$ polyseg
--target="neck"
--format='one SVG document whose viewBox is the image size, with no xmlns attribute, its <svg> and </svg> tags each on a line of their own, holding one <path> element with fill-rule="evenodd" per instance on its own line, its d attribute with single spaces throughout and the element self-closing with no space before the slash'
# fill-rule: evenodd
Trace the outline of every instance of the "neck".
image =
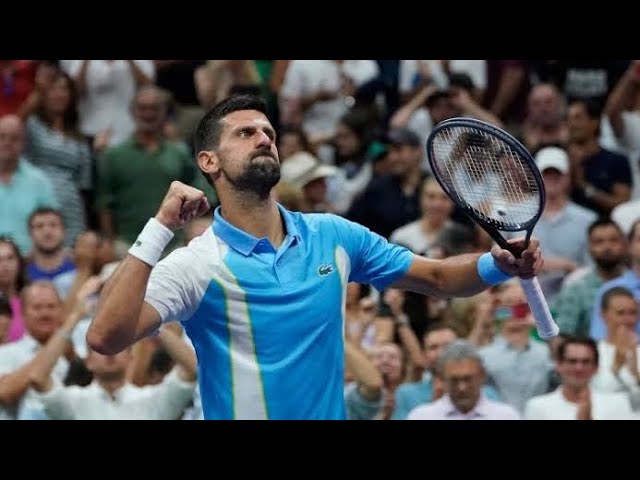
<svg viewBox="0 0 640 480">
<path fill-rule="evenodd" d="M 59 114 L 56 114 L 51 116 L 51 125 L 52 129 L 59 131 L 64 131 L 64 120 L 63 116 Z"/>
<path fill-rule="evenodd" d="M 601 148 L 596 137 L 591 139 L 587 140 L 581 145 L 584 147 L 584 151 L 587 157 L 590 157 L 594 155 L 599 152 Z"/>
<path fill-rule="evenodd" d="M 236 191 L 229 194 L 236 198 L 229 198 L 225 201 L 222 194 L 220 198 L 222 216 L 230 223 L 241 230 L 257 238 L 268 238 L 274 248 L 278 248 L 284 240 L 285 234 L 285 227 L 275 200 L 270 196 L 264 200 L 259 199 L 256 197 L 248 197 L 246 192 L 242 192 L 242 196 L 238 195 Z"/>
<path fill-rule="evenodd" d="M 96 379 L 97 383 L 106 391 L 112 396 L 127 383 L 124 375 L 120 378 L 111 380 L 100 379 L 100 378 Z"/>
<path fill-rule="evenodd" d="M 562 385 L 562 393 L 565 399 L 570 402 L 574 403 L 578 403 L 580 399 L 583 392 L 588 389 L 588 386 L 583 386 L 577 387 L 565 385 Z"/>
<path fill-rule="evenodd" d="M 407 173 L 402 180 L 401 184 L 405 193 L 414 193 L 419 184 L 421 180 L 421 172 L 418 166 Z"/>
<path fill-rule="evenodd" d="M 56 269 L 64 262 L 65 258 L 65 253 L 63 248 L 59 248 L 56 252 L 50 253 L 45 253 L 36 249 L 34 250 L 33 257 L 33 262 L 40 268 L 47 271 L 51 271 Z"/>
<path fill-rule="evenodd" d="M 568 200 L 567 200 L 566 196 L 562 195 L 549 195 L 546 197 L 545 210 L 545 214 L 554 214 L 559 212 L 563 210 L 566 205 Z"/>
<path fill-rule="evenodd" d="M 18 166 L 19 161 L 19 157 L 8 159 L 2 164 L 0 164 L 0 181 L 7 183 L 9 182 L 16 171 Z"/>
<path fill-rule="evenodd" d="M 135 137 L 136 141 L 148 149 L 153 149 L 157 147 L 160 143 L 160 134 L 157 132 L 135 131 Z"/>
<path fill-rule="evenodd" d="M 423 231 L 427 232 L 431 232 L 436 231 L 442 228 L 446 221 L 446 219 L 436 219 L 429 217 L 422 217 L 422 227 Z"/>
<path fill-rule="evenodd" d="M 520 327 L 512 329 L 507 328 L 503 328 L 502 334 L 509 344 L 510 344 L 517 349 L 524 349 L 529 343 L 529 328 L 525 328 Z"/>
</svg>

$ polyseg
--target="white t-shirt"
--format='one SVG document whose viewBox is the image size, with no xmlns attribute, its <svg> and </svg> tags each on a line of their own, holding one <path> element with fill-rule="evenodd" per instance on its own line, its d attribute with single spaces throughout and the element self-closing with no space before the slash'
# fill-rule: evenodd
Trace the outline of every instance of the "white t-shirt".
<svg viewBox="0 0 640 480">
<path fill-rule="evenodd" d="M 575 420 L 577 416 L 578 408 L 577 404 L 566 400 L 560 387 L 553 392 L 547 394 L 534 397 L 528 401 L 525 407 L 524 417 L 528 420 Z M 592 390 L 591 394 L 592 412 L 592 418 L 595 420 L 620 420 L 637 419 L 631 410 L 630 404 L 626 394 L 618 393 L 603 393 Z"/>
<path fill-rule="evenodd" d="M 184 382 L 178 377 L 175 367 L 160 384 L 141 387 L 130 384 L 126 384 L 112 396 L 107 392 L 95 381 L 86 387 L 74 386 L 67 387 L 57 384 L 47 392 L 37 394 L 47 413 L 51 419 L 68 420 L 178 420 L 192 400 L 196 382 Z"/>
<path fill-rule="evenodd" d="M 591 379 L 591 386 L 601 392 L 626 392 L 630 390 L 638 390 L 638 384 L 626 364 L 620 370 L 617 377 L 613 373 L 612 368 L 615 355 L 615 346 L 605 340 L 598 341 L 599 363 L 598 373 Z M 640 357 L 640 345 L 636 350 L 639 359 Z"/>
<path fill-rule="evenodd" d="M 109 62 L 105 60 L 90 60 L 86 76 L 86 94 L 79 97 L 78 110 L 80 121 L 80 130 L 85 135 L 94 136 L 106 129 L 111 129 L 112 133 L 108 144 L 112 146 L 121 142 L 133 133 L 135 126 L 131 111 L 131 104 L 136 92 L 137 86 L 131 67 L 126 60 L 116 60 Z M 155 80 L 155 67 L 152 60 L 132 60 L 148 77 Z M 61 63 L 71 77 L 75 78 L 79 72 L 84 60 L 71 60 Z"/>
<path fill-rule="evenodd" d="M 33 359 L 41 347 L 39 343 L 27 333 L 20 340 L 6 345 L 0 346 L 0 376 L 12 373 Z M 28 389 L 25 394 L 13 408 L 9 408 L 3 407 L 0 403 L 0 420 L 17 419 L 46 419 L 44 409 L 34 394 L 35 393 L 32 389 Z M 60 357 L 55 365 L 51 375 L 53 379 L 62 382 L 66 375 L 69 367 L 68 361 L 64 357 Z"/>
</svg>

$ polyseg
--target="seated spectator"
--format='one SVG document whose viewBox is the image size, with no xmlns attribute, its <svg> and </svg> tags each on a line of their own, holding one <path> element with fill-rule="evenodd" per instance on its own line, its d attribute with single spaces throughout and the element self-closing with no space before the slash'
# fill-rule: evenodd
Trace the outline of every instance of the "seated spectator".
<svg viewBox="0 0 640 480">
<path fill-rule="evenodd" d="M 29 389 L 29 380 L 34 359 L 39 350 L 55 335 L 61 323 L 62 303 L 55 288 L 50 282 L 40 281 L 27 286 L 22 292 L 22 299 L 26 334 L 18 341 L 0 346 L 0 419 L 47 419 L 42 406 Z M 51 366 L 53 376 L 61 383 L 65 377 L 69 367 L 69 359 L 74 356 L 73 350 L 66 349 L 64 356 L 60 356 Z M 64 344 L 63 349 L 70 346 L 66 336 L 60 336 Z"/>
<path fill-rule="evenodd" d="M 598 342 L 600 366 L 590 385 L 595 389 L 604 392 L 619 392 L 638 391 L 640 387 L 640 376 L 638 359 L 640 358 L 640 348 L 638 344 L 638 337 L 635 332 L 639 317 L 638 305 L 632 293 L 624 287 L 614 287 L 603 294 L 601 307 L 602 313 L 607 329 L 607 336 Z"/>
<path fill-rule="evenodd" d="M 27 279 L 30 281 L 45 280 L 51 281 L 56 286 L 61 297 L 65 299 L 71 287 L 71 282 L 62 280 L 66 274 L 75 272 L 76 266 L 69 252 L 65 247 L 65 230 L 62 213 L 58 210 L 49 208 L 39 208 L 30 215 L 28 223 L 33 246 L 31 254 L 28 258 L 26 266 Z"/>
<path fill-rule="evenodd" d="M 605 292 L 616 286 L 624 287 L 631 291 L 637 301 L 640 301 L 640 219 L 633 224 L 628 237 L 628 255 L 630 266 L 631 267 L 620 276 L 603 284 L 596 293 L 595 302 L 593 308 L 591 325 L 590 326 L 590 337 L 596 340 L 600 340 L 606 336 L 606 331 L 605 324 L 602 318 L 601 313 L 602 298 Z M 640 323 L 638 323 L 635 330 L 637 334 L 640 334 Z"/>
<path fill-rule="evenodd" d="M 93 373 L 93 382 L 87 387 L 62 385 L 51 378 L 51 371 L 65 349 L 66 343 L 77 323 L 85 314 L 83 303 L 77 302 L 73 309 L 62 325 L 57 334 L 51 337 L 33 360 L 29 374 L 29 384 L 39 393 L 35 396 L 42 402 L 47 413 L 51 419 L 68 420 L 90 420 L 105 419 L 112 420 L 131 419 L 154 420 L 178 420 L 192 400 L 197 374 L 195 354 L 175 333 L 165 327 L 160 329 L 158 339 L 177 365 L 176 370 L 167 375 L 159 384 L 142 387 L 137 387 L 127 382 L 126 375 L 127 367 L 132 358 L 130 348 L 114 355 L 102 355 L 90 349 L 86 362 L 87 368 Z"/>
<path fill-rule="evenodd" d="M 573 281 L 567 276 L 563 285 L 554 302 L 554 318 L 562 333 L 574 336 L 588 336 L 590 330 L 591 318 L 597 291 L 604 283 L 621 275 L 625 268 L 624 263 L 626 256 L 626 244 L 624 236 L 618 225 L 609 219 L 599 219 L 590 225 L 587 232 L 592 265 L 583 268 L 581 276 Z M 577 275 L 578 271 L 571 275 Z"/>
<path fill-rule="evenodd" d="M 443 395 L 431 403 L 419 406 L 410 411 L 407 420 L 519 420 L 521 415 L 510 405 L 487 398 L 482 391 L 482 387 L 485 382 L 486 376 L 482 360 L 473 346 L 466 341 L 458 340 L 449 345 L 437 359 L 435 374 L 442 381 Z"/>
<path fill-rule="evenodd" d="M 57 207 L 58 204 L 51 181 L 42 170 L 34 166 L 23 158 L 23 153 L 25 137 L 24 127 L 21 120 L 15 116 L 0 117 L 0 235 L 7 235 L 13 238 L 18 245 L 23 256 L 27 256 L 31 248 L 31 241 L 28 228 L 28 219 L 32 212 L 41 207 Z"/>
<path fill-rule="evenodd" d="M 299 152 L 288 158 L 281 166 L 281 180 L 302 191 L 302 211 L 307 212 L 334 212 L 333 208 L 329 203 L 327 197 L 327 179 L 336 173 L 336 167 L 323 164 L 315 157 L 311 154 L 306 152 Z"/>
<path fill-rule="evenodd" d="M 532 398 L 526 403 L 524 417 L 528 420 L 602 420 L 629 419 L 633 418 L 627 394 L 615 393 L 603 393 L 590 388 L 590 382 L 597 372 L 599 367 L 599 360 L 598 347 L 593 339 L 579 337 L 567 337 L 558 346 L 556 367 L 562 383 L 555 391 Z"/>
<path fill-rule="evenodd" d="M 546 393 L 550 390 L 550 383 L 553 367 L 549 347 L 544 343 L 533 340 L 530 333 L 535 323 L 520 282 L 516 280 L 511 280 L 499 286 L 496 296 L 495 318 L 499 323 L 499 333 L 490 344 L 480 349 L 479 353 L 483 360 L 489 383 L 497 389 L 501 399 L 522 413 L 527 400 L 535 396 Z"/>
<path fill-rule="evenodd" d="M 348 420 L 366 420 L 373 419 L 382 407 L 383 389 L 383 377 L 364 351 L 348 338 L 345 342 L 345 372 L 354 379 L 345 383 L 345 402 Z"/>
</svg>

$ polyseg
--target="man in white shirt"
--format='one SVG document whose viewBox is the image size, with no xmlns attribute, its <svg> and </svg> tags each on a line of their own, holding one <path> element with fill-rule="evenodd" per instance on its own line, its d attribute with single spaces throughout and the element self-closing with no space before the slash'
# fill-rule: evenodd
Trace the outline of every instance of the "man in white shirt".
<svg viewBox="0 0 640 480">
<path fill-rule="evenodd" d="M 440 399 L 434 402 L 417 407 L 409 413 L 407 420 L 519 420 L 521 415 L 510 405 L 488 399 L 482 393 L 482 386 L 485 382 L 486 376 L 482 360 L 473 346 L 466 341 L 458 340 L 448 346 L 438 359 L 436 366 L 436 376 L 442 380 L 445 393 Z"/>
<path fill-rule="evenodd" d="M 40 349 L 54 334 L 61 323 L 62 303 L 55 287 L 52 283 L 44 281 L 37 281 L 25 288 L 22 293 L 23 315 L 27 332 L 20 340 L 0 347 L 0 420 L 13 419 L 45 419 L 46 417 L 40 405 L 29 390 L 29 377 L 35 355 Z M 67 373 L 69 363 L 64 356 L 59 356 L 51 366 L 52 376 L 59 381 L 63 380 Z M 63 349 L 68 346 L 66 340 L 63 345 Z"/>
<path fill-rule="evenodd" d="M 632 413 L 627 395 L 622 393 L 604 393 L 593 390 L 589 386 L 592 379 L 598 370 L 599 360 L 598 348 L 595 341 L 590 338 L 567 337 L 558 347 L 557 360 L 557 369 L 561 379 L 561 384 L 554 392 L 532 398 L 526 403 L 524 417 L 528 420 L 599 420 L 630 419 L 634 418 Z"/>
<path fill-rule="evenodd" d="M 126 376 L 127 370 L 132 358 L 131 347 L 115 355 L 102 355 L 90 349 L 86 361 L 87 368 L 93 373 L 94 380 L 88 387 L 64 386 L 50 377 L 53 367 L 63 351 L 67 340 L 80 319 L 85 316 L 85 302 L 77 300 L 62 326 L 40 351 L 32 363 L 29 379 L 50 418 L 62 420 L 98 420 L 102 419 L 119 420 L 175 420 L 180 418 L 193 399 L 197 373 L 195 353 L 178 335 L 166 327 L 159 331 L 158 339 L 177 365 L 159 384 L 139 387 L 128 382 Z M 93 293 L 103 283 L 99 277 L 91 277 L 80 290 Z"/>
</svg>

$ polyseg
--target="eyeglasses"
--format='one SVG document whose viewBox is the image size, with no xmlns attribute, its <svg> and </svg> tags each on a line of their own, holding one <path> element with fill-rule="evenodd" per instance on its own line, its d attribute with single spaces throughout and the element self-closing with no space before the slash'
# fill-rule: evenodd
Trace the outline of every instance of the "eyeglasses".
<svg viewBox="0 0 640 480">
<path fill-rule="evenodd" d="M 581 365 L 586 366 L 590 365 L 594 363 L 594 360 L 591 358 L 564 358 L 563 362 L 573 366 L 580 364 Z"/>
</svg>

